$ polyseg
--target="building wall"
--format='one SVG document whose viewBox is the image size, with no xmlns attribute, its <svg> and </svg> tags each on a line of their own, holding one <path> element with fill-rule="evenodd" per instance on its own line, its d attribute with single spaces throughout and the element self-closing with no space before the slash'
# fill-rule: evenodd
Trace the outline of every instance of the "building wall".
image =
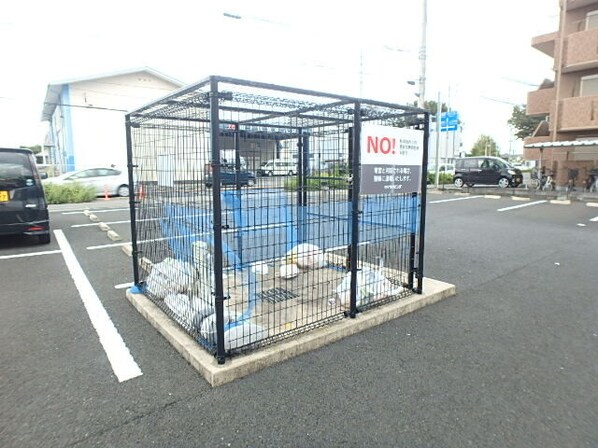
<svg viewBox="0 0 598 448">
<path fill-rule="evenodd" d="M 598 74 L 598 30 L 586 30 L 586 14 L 598 10 L 598 2 L 584 2 L 585 7 L 568 0 L 568 8 L 566 12 L 564 27 L 554 36 L 556 52 L 554 50 L 555 84 L 554 95 L 550 92 L 535 91 L 527 98 L 532 102 L 529 113 L 538 116 L 545 112 L 549 112 L 549 122 L 550 138 L 545 136 L 526 139 L 526 144 L 538 143 L 545 139 L 546 143 L 584 139 L 598 139 L 598 96 L 580 96 L 581 77 Z M 583 157 L 578 154 L 579 148 L 554 145 L 540 150 L 536 148 L 524 148 L 524 158 L 531 160 L 542 160 L 542 165 L 551 168 L 558 187 L 566 185 L 571 173 L 575 171 L 579 174 L 577 185 L 582 181 L 592 167 L 598 166 L 598 147 L 586 147 Z M 560 48 L 562 38 L 564 43 L 562 54 L 564 63 L 559 60 L 561 53 Z M 546 101 L 550 101 L 550 107 L 546 107 Z"/>
<path fill-rule="evenodd" d="M 140 107 L 175 90 L 178 86 L 147 73 L 141 72 L 73 83 L 64 87 L 69 96 L 60 101 L 66 106 L 56 108 L 53 119 L 57 141 L 61 152 L 66 154 L 64 171 L 84 168 L 95 165 L 114 165 L 124 168 L 127 162 L 125 124 L 125 113 Z"/>
</svg>

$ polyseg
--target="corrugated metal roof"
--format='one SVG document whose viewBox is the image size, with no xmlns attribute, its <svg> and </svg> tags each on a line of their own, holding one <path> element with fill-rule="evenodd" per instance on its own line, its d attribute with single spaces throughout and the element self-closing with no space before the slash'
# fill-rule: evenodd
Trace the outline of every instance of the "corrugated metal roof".
<svg viewBox="0 0 598 448">
<path fill-rule="evenodd" d="M 576 140 L 574 141 L 564 141 L 544 142 L 524 145 L 525 148 L 537 148 L 560 147 L 568 147 L 591 146 L 598 146 L 598 140 Z"/>
</svg>

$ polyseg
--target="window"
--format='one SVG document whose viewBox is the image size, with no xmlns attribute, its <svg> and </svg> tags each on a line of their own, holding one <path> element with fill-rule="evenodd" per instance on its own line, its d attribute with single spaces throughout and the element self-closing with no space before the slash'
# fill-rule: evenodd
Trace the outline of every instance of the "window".
<svg viewBox="0 0 598 448">
<path fill-rule="evenodd" d="M 594 75 L 581 78 L 580 90 L 580 96 L 591 96 L 598 95 L 598 75 Z"/>
<path fill-rule="evenodd" d="M 597 29 L 598 27 L 598 10 L 588 12 L 586 16 L 586 30 Z"/>
<path fill-rule="evenodd" d="M 482 164 L 483 159 L 469 158 L 470 159 L 466 159 L 468 158 L 464 159 L 464 168 L 471 169 L 475 169 L 480 168 L 481 162 Z"/>
</svg>

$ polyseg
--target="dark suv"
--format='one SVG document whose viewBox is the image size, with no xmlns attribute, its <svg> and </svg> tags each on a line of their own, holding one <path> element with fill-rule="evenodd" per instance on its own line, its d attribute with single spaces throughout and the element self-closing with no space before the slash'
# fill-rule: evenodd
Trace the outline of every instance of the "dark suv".
<svg viewBox="0 0 598 448">
<path fill-rule="evenodd" d="M 501 188 L 512 187 L 516 187 L 522 184 L 523 178 L 521 171 L 515 168 L 501 158 L 485 156 L 486 157 L 469 157 L 457 159 L 455 163 L 455 174 L 453 180 L 456 187 L 460 188 L 466 185 L 471 187 L 476 184 L 489 185 L 497 185 Z"/>
<path fill-rule="evenodd" d="M 0 235 L 26 234 L 36 236 L 41 244 L 50 243 L 49 218 L 48 209 L 41 181 L 32 151 L 25 149 L 0 148 Z"/>
<path fill-rule="evenodd" d="M 256 183 L 256 178 L 253 172 L 246 170 L 241 170 L 237 172 L 233 166 L 223 165 L 220 172 L 221 184 L 223 186 L 236 186 L 238 182 L 242 186 L 254 186 Z M 213 184 L 212 174 L 209 172 L 204 181 L 206 187 L 210 188 Z"/>
</svg>

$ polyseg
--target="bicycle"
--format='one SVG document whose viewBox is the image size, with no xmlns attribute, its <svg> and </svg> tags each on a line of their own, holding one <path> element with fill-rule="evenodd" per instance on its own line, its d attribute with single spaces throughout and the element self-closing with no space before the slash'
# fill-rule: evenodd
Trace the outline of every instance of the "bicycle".
<svg viewBox="0 0 598 448">
<path fill-rule="evenodd" d="M 578 177 L 579 171 L 578 169 L 569 169 L 568 172 L 568 180 L 567 184 L 566 189 L 567 192 L 576 191 L 575 181 L 576 181 Z"/>
<path fill-rule="evenodd" d="M 588 176 L 585 182 L 585 186 L 584 190 L 588 192 L 594 192 L 598 191 L 598 168 L 592 168 L 589 172 Z"/>
<path fill-rule="evenodd" d="M 540 190 L 549 190 L 551 191 L 555 189 L 552 176 L 551 174 L 547 174 L 543 167 L 539 177 L 537 168 L 533 168 L 530 174 L 531 179 L 530 181 L 530 185 L 533 189 Z"/>
</svg>

